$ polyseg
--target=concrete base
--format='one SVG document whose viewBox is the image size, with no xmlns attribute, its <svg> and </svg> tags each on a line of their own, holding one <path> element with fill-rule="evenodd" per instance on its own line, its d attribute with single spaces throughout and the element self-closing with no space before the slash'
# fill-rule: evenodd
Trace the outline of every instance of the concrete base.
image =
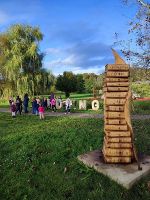
<svg viewBox="0 0 150 200">
<path fill-rule="evenodd" d="M 130 189 L 133 185 L 134 184 L 142 178 L 150 173 L 150 156 L 143 156 L 140 158 L 140 162 L 142 169 L 143 170 L 138 170 L 138 167 L 136 162 L 135 162 L 131 164 L 108 164 L 104 163 L 102 153 L 100 150 L 96 150 L 91 152 L 78 156 L 78 160 L 82 162 L 87 166 L 93 168 L 100 173 L 101 173 L 109 177 L 113 180 L 120 184 L 127 189 Z"/>
</svg>

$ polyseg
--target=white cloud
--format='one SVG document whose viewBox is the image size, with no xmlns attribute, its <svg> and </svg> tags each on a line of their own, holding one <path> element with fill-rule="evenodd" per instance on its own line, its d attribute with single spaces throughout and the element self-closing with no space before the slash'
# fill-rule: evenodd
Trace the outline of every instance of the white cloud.
<svg viewBox="0 0 150 200">
<path fill-rule="evenodd" d="M 62 50 L 58 48 L 48 48 L 45 50 L 46 54 L 51 54 L 56 55 L 54 54 L 59 54 Z"/>
<path fill-rule="evenodd" d="M 10 20 L 10 16 L 5 12 L 1 10 L 0 11 L 0 25 L 2 25 L 6 23 Z"/>
<path fill-rule="evenodd" d="M 52 70 L 52 72 L 56 75 L 61 74 L 65 71 L 74 71 L 72 72 L 76 74 L 79 73 L 94 73 L 98 74 L 103 72 L 104 70 L 104 66 L 108 63 L 112 63 L 113 58 L 111 54 L 111 51 L 109 46 L 99 42 L 95 42 L 91 41 L 88 44 L 85 42 L 80 43 L 69 46 L 71 47 L 63 48 L 48 48 L 47 51 L 48 52 L 52 54 L 47 54 L 50 56 L 48 61 L 44 63 L 44 67 Z"/>
<path fill-rule="evenodd" d="M 105 69 L 101 66 L 102 67 L 98 66 L 94 66 L 92 67 L 87 69 L 83 69 L 79 67 L 74 69 L 73 73 L 74 72 L 76 74 L 88 73 L 92 73 L 99 74 L 103 72 L 104 70 Z"/>
<path fill-rule="evenodd" d="M 65 65 L 72 65 L 70 66 L 75 65 L 76 58 L 75 55 L 71 54 L 73 55 L 70 55 L 62 60 L 62 64 Z"/>
<path fill-rule="evenodd" d="M 53 67 L 57 66 L 55 67 L 61 66 L 65 67 L 66 66 L 75 66 L 75 56 L 74 55 L 70 55 L 67 57 L 61 57 L 61 56 L 58 58 L 50 60 L 52 61 L 46 62 L 45 61 L 45 65 L 49 67 Z"/>
<path fill-rule="evenodd" d="M 88 73 L 92 73 L 99 74 L 103 72 L 104 72 L 104 67 L 103 65 L 99 65 L 91 66 L 87 68 L 83 68 L 79 66 L 77 66 L 73 63 L 75 63 L 73 55 L 72 56 L 64 58 L 65 59 L 61 59 L 61 58 L 47 62 L 44 63 L 44 67 L 51 70 L 56 76 L 60 74 L 63 74 L 64 71 L 71 71 L 76 74 Z"/>
</svg>

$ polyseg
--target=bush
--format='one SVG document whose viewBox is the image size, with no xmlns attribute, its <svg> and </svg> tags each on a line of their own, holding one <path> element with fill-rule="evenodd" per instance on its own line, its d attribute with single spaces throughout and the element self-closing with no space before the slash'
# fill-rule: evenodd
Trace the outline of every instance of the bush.
<svg viewBox="0 0 150 200">
<path fill-rule="evenodd" d="M 150 95 L 150 84 L 148 83 L 135 83 L 133 82 L 131 87 L 132 87 L 133 92 L 135 92 L 135 93 L 140 95 L 142 97 L 149 97 Z"/>
</svg>

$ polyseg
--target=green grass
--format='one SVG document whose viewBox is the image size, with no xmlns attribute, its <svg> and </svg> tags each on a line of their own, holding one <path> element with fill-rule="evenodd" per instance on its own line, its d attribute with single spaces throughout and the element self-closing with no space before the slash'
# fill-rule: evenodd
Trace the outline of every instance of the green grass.
<svg viewBox="0 0 150 200">
<path fill-rule="evenodd" d="M 133 104 L 133 114 L 150 114 L 150 101 L 134 101 Z"/>
<path fill-rule="evenodd" d="M 8 100 L 2 99 L 0 99 L 0 108 L 6 108 L 10 105 L 9 104 Z"/>
<path fill-rule="evenodd" d="M 37 116 L 30 116 L 26 115 L 22 116 L 18 116 L 14 119 L 11 118 L 10 114 L 0 113 L 0 162 L 1 160 L 0 169 L 0 200 L 64 200 L 68 199 L 73 200 L 126 200 L 148 200 L 150 195 L 147 186 L 147 182 L 150 177 L 149 175 L 138 184 L 128 191 L 123 188 L 108 178 L 86 167 L 77 161 L 77 156 L 88 151 L 94 150 L 102 147 L 103 137 L 103 120 L 99 119 L 83 119 L 64 117 L 47 117 L 44 121 L 40 121 Z M 150 120 L 143 120 L 141 121 L 134 121 L 133 126 L 137 138 L 136 143 L 137 146 L 140 151 L 150 154 Z"/>
<path fill-rule="evenodd" d="M 73 94 L 73 92 L 70 96 L 70 98 L 75 99 L 85 99 L 93 97 L 93 94 L 89 93 L 85 94 Z"/>
<path fill-rule="evenodd" d="M 70 96 L 70 98 L 75 100 L 82 99 L 87 99 L 93 97 L 93 94 L 91 93 L 84 93 L 80 94 L 76 93 L 71 93 Z M 56 92 L 54 93 L 56 97 L 62 96 L 61 97 L 63 98 L 61 99 L 66 99 L 65 94 L 66 93 L 60 92 Z M 50 96 L 48 95 L 39 95 L 40 97 L 44 97 L 48 98 Z"/>
</svg>

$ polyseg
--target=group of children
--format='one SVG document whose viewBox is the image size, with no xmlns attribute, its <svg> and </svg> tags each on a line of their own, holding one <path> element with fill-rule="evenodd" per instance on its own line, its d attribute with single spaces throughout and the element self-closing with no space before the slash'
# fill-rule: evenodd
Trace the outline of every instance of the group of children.
<svg viewBox="0 0 150 200">
<path fill-rule="evenodd" d="M 44 119 L 44 112 L 49 108 L 53 111 L 51 112 L 56 112 L 57 108 L 58 107 L 56 106 L 61 107 L 63 103 L 65 103 L 65 114 L 71 113 L 70 112 L 70 111 L 72 103 L 69 97 L 67 98 L 65 102 L 63 102 L 61 96 L 60 97 L 56 99 L 52 93 L 48 99 L 46 98 L 40 99 L 39 97 L 35 98 L 32 99 L 32 114 L 34 114 L 39 115 L 40 119 Z M 29 99 L 27 94 L 24 95 L 24 99 L 23 102 L 19 96 L 17 96 L 16 101 L 12 100 L 14 99 L 12 98 L 9 99 L 10 107 L 12 115 L 12 117 L 16 117 L 16 114 L 19 112 L 21 116 L 22 110 L 22 103 L 24 107 L 24 112 L 27 113 L 28 113 L 28 105 Z"/>
</svg>

